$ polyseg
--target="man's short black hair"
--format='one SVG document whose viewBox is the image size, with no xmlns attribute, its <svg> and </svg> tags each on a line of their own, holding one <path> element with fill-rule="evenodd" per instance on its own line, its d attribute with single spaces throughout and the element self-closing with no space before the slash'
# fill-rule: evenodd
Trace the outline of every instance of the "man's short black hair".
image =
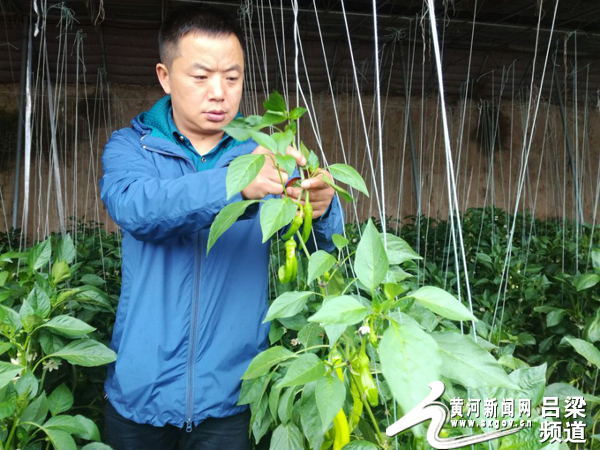
<svg viewBox="0 0 600 450">
<path fill-rule="evenodd" d="M 160 28 L 158 41 L 161 62 L 169 67 L 173 61 L 178 55 L 178 46 L 181 39 L 186 35 L 190 33 L 195 33 L 206 34 L 210 36 L 228 36 L 232 34 L 237 37 L 243 50 L 244 46 L 243 34 L 241 29 L 238 24 L 222 11 L 206 6 L 189 6 L 172 11 L 167 17 Z"/>
</svg>

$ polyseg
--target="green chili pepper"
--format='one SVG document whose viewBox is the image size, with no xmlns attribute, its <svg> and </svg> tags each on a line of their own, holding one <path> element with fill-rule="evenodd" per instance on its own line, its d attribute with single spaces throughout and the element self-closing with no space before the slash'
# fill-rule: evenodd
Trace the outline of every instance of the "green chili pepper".
<svg viewBox="0 0 600 450">
<path fill-rule="evenodd" d="M 370 330 L 369 337 L 369 341 L 373 347 L 377 348 L 378 346 L 378 340 L 375 325 L 375 319 L 369 321 L 369 326 Z"/>
<path fill-rule="evenodd" d="M 297 259 L 295 255 L 294 255 L 288 265 L 286 265 L 286 273 L 289 273 L 289 280 L 291 281 L 296 278 L 297 272 Z"/>
<path fill-rule="evenodd" d="M 292 238 L 285 242 L 286 257 L 285 264 L 279 267 L 278 274 L 280 281 L 285 284 L 289 283 L 292 279 L 296 277 L 297 271 L 297 260 L 295 254 L 296 244 L 295 240 Z"/>
<path fill-rule="evenodd" d="M 343 447 L 350 442 L 350 431 L 348 425 L 347 419 L 343 409 L 342 407 L 335 417 L 333 421 L 335 436 L 333 446 L 333 450 L 342 450 Z"/>
<path fill-rule="evenodd" d="M 278 276 L 281 283 L 285 284 L 289 283 L 290 279 L 287 278 L 286 272 L 285 268 L 286 270 L 285 264 L 283 265 L 281 265 L 278 270 Z"/>
<path fill-rule="evenodd" d="M 313 208 L 308 199 L 308 191 L 307 193 L 306 201 L 304 207 L 304 220 L 302 232 L 302 238 L 305 244 L 307 242 L 310 236 L 312 225 L 312 218 Z"/>
<path fill-rule="evenodd" d="M 366 338 L 363 338 L 363 340 L 359 354 L 351 362 L 353 369 L 359 373 L 359 377 L 356 379 L 367 400 L 371 406 L 377 406 L 379 402 L 378 395 L 378 390 L 374 380 L 370 372 L 369 362 L 369 358 L 366 354 L 365 348 Z"/>
<path fill-rule="evenodd" d="M 335 432 L 333 428 L 330 428 L 326 433 L 324 437 L 324 440 L 320 448 L 320 450 L 325 450 L 330 449 L 333 443 L 335 435 Z"/>
<path fill-rule="evenodd" d="M 363 403 L 355 383 L 351 381 L 351 394 L 353 401 L 353 405 L 350 413 L 349 420 L 349 429 L 352 433 L 358 424 L 362 414 L 363 408 Z"/>
<path fill-rule="evenodd" d="M 284 241 L 289 239 L 293 237 L 295 233 L 299 230 L 303 222 L 303 218 L 302 211 L 298 210 L 297 214 L 293 220 L 288 231 L 281 237 Z"/>
<path fill-rule="evenodd" d="M 346 444 L 350 442 L 350 430 L 347 417 L 342 407 L 333 420 L 333 427 L 335 435 L 333 445 L 333 450 L 341 450 Z M 332 362 L 334 365 L 338 365 L 342 363 L 341 355 L 335 349 L 332 355 Z M 344 380 L 342 367 L 337 367 L 335 370 L 339 379 L 343 382 Z"/>
<path fill-rule="evenodd" d="M 368 401 L 371 406 L 377 406 L 379 402 L 378 401 L 378 391 L 374 380 L 370 372 L 369 362 L 369 358 L 366 354 L 364 342 L 361 348 L 360 353 L 358 359 L 358 365 L 360 373 L 360 381 Z"/>
</svg>

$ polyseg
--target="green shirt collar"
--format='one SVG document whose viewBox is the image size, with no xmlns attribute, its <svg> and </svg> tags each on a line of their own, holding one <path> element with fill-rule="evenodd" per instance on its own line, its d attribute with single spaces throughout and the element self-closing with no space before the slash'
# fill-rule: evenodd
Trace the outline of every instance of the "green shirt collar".
<svg viewBox="0 0 600 450">
<path fill-rule="evenodd" d="M 206 170 L 212 168 L 220 157 L 238 142 L 237 140 L 225 133 L 219 142 L 209 152 L 202 156 L 195 150 L 188 138 L 179 132 L 174 122 L 172 115 L 172 107 L 170 94 L 157 101 L 153 107 L 148 111 L 141 113 L 139 118 L 145 125 L 151 128 L 150 135 L 156 137 L 164 139 L 182 148 L 190 159 L 198 171 Z M 239 110 L 235 118 L 243 117 Z"/>
</svg>

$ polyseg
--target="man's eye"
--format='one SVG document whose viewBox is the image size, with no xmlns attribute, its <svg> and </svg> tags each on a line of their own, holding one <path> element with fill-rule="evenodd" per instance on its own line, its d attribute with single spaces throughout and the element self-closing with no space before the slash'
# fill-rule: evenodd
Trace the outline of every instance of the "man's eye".
<svg viewBox="0 0 600 450">
<path fill-rule="evenodd" d="M 240 78 L 236 77 L 229 77 L 228 80 L 234 82 L 238 80 Z"/>
<path fill-rule="evenodd" d="M 198 75 L 193 77 L 198 80 L 203 80 L 207 79 L 207 77 L 203 75 Z"/>
</svg>

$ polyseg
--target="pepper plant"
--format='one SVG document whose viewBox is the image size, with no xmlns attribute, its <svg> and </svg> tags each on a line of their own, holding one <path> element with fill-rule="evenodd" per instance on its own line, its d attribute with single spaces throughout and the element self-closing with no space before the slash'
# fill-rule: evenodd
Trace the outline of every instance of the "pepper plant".
<svg viewBox="0 0 600 450">
<path fill-rule="evenodd" d="M 95 277 L 89 274 L 72 281 L 73 274 L 82 271 L 82 261 L 75 263 L 76 251 L 70 236 L 66 236 L 56 241 L 52 236 L 25 252 L 8 252 L 0 255 L 0 441 L 3 449 L 39 450 L 53 448 L 57 450 L 76 450 L 78 441 L 95 441 L 80 448 L 87 450 L 101 450 L 110 448 L 100 442 L 99 430 L 93 421 L 80 414 L 69 414 L 75 403 L 76 385 L 81 378 L 78 367 L 94 367 L 110 363 L 116 359 L 116 354 L 95 338 L 96 328 L 88 324 L 97 312 L 105 312 L 112 316 L 113 308 L 105 293 L 99 288 L 85 284 L 85 280 L 95 281 Z"/>
<path fill-rule="evenodd" d="M 392 441 L 385 433 L 385 428 L 417 405 L 430 393 L 430 381 L 444 380 L 447 400 L 453 396 L 464 398 L 474 389 L 481 394 L 499 392 L 508 397 L 532 399 L 532 418 L 536 417 L 535 406 L 540 402 L 545 383 L 546 366 L 524 367 L 509 374 L 489 352 L 496 347 L 483 340 L 476 327 L 478 320 L 470 310 L 444 290 L 431 286 L 419 286 L 414 275 L 419 270 L 414 261 L 422 259 L 404 240 L 391 234 L 381 234 L 371 220 L 365 225 L 356 248 L 342 235 L 333 235 L 336 251 L 333 255 L 321 250 L 310 252 L 306 245 L 312 220 L 308 192 L 301 192 L 304 204 L 286 196 L 282 198 L 240 201 L 227 205 L 216 217 L 209 234 L 208 252 L 220 236 L 253 204 L 261 203 L 260 220 L 264 242 L 277 234 L 285 243 L 285 263 L 278 268 L 278 285 L 286 290 L 272 302 L 264 321 L 272 321 L 271 347 L 254 358 L 243 376 L 239 404 L 249 404 L 252 412 L 252 433 L 257 444 L 270 433 L 270 450 L 320 449 L 324 450 L 392 448 Z M 307 111 L 303 108 L 288 110 L 284 99 L 276 91 L 264 102 L 265 114 L 235 120 L 223 129 L 237 140 L 252 139 L 271 151 L 273 155 L 247 155 L 236 158 L 229 166 L 226 183 L 229 198 L 241 191 L 256 177 L 267 157 L 272 158 L 275 166 L 289 174 L 299 172 L 299 179 L 320 177 L 332 186 L 345 201 L 353 201 L 352 195 L 335 182 L 341 182 L 366 195 L 368 191 L 362 178 L 352 166 L 335 164 L 328 167 L 330 178 L 320 168 L 318 157 L 301 142 L 296 143 L 297 120 Z M 418 425 L 399 440 L 403 448 L 427 448 L 424 425 Z M 528 448 L 537 448 L 530 437 L 536 428 L 504 438 L 519 448 L 520 439 L 527 440 Z M 280 344 L 282 327 L 298 330 L 294 348 Z M 297 168 L 294 158 L 285 154 L 289 145 L 299 149 L 307 159 L 306 167 Z M 443 436 L 471 433 L 446 426 L 442 431 Z M 269 135 L 259 130 L 270 126 L 276 131 Z"/>
</svg>

